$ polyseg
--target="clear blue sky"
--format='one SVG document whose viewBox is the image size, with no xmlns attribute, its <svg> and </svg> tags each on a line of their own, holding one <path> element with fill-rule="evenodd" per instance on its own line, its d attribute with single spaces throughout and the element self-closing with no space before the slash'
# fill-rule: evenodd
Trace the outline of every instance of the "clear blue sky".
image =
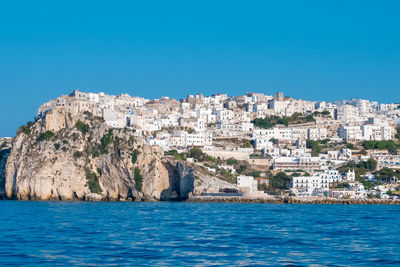
<svg viewBox="0 0 400 267">
<path fill-rule="evenodd" d="M 0 136 L 13 136 L 18 126 L 32 119 L 41 103 L 77 88 L 84 91 L 102 91 L 115 94 L 122 92 L 154 99 L 163 95 L 180 98 L 192 93 L 210 94 L 220 92 L 236 95 L 249 91 L 270 93 L 281 91 L 292 97 L 314 100 L 323 99 L 363 98 L 389 102 L 399 102 L 400 66 L 400 1 L 335 0 L 329 1 L 214 1 L 67 1 L 2 1 L 0 5 Z"/>
</svg>

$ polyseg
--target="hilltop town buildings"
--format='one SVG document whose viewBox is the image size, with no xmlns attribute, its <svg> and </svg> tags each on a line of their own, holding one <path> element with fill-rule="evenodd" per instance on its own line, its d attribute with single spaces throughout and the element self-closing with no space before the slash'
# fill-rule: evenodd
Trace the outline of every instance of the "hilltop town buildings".
<svg viewBox="0 0 400 267">
<path fill-rule="evenodd" d="M 240 96 L 229 96 L 225 94 L 217 94 L 205 97 L 201 94 L 191 95 L 179 100 L 164 97 L 152 100 L 126 94 L 110 95 L 103 93 L 89 93 L 75 90 L 68 95 L 63 95 L 40 106 L 37 115 L 44 116 L 49 110 L 62 109 L 72 113 L 90 112 L 94 116 L 102 117 L 110 127 L 135 129 L 135 135 L 148 144 L 162 147 L 166 151 L 171 150 L 186 151 L 192 148 L 201 148 L 203 152 L 213 157 L 224 159 L 233 158 L 254 163 L 256 159 L 259 165 L 268 164 L 268 168 L 278 171 L 294 171 L 299 170 L 311 172 L 312 176 L 302 176 L 293 178 L 292 188 L 298 195 L 320 195 L 325 189 L 329 189 L 329 184 L 341 181 L 355 182 L 352 176 L 343 177 L 333 168 L 356 158 L 351 151 L 342 146 L 336 148 L 337 144 L 358 142 L 368 140 L 393 140 L 395 135 L 397 124 L 400 120 L 399 104 L 382 104 L 372 101 L 357 99 L 330 102 L 320 101 L 309 101 L 287 97 L 280 93 L 270 95 L 249 92 Z M 288 125 L 278 123 L 264 128 L 254 124 L 253 120 L 273 117 L 286 118 L 292 116 L 312 116 L 311 120 L 292 123 Z M 249 192 L 257 191 L 252 178 L 238 176 L 238 186 L 249 187 Z M 331 144 L 330 148 L 324 152 L 312 150 L 308 145 L 310 141 Z M 377 157 L 380 165 L 391 165 L 398 167 L 398 158 L 385 159 L 384 157 Z M 232 142 L 225 145 L 220 144 L 221 140 L 241 140 L 242 143 Z"/>
</svg>

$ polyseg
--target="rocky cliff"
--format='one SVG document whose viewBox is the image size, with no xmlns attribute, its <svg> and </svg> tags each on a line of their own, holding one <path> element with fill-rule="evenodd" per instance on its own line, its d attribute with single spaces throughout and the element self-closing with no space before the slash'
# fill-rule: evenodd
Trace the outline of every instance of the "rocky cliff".
<svg viewBox="0 0 400 267">
<path fill-rule="evenodd" d="M 0 193 L 10 199 L 33 200 L 140 200 L 179 200 L 188 198 L 194 189 L 194 175 L 192 169 L 181 162 L 165 158 L 162 151 L 159 147 L 146 145 L 137 140 L 133 130 L 109 128 L 102 119 L 87 113 L 77 117 L 58 109 L 47 112 L 45 117 L 21 127 L 13 141 L 11 150 L 4 153 L 0 161 L 0 165 L 5 163 L 8 156 L 4 174 L 0 173 Z"/>
<path fill-rule="evenodd" d="M 0 149 L 0 199 L 2 199 L 6 198 L 5 185 L 5 167 L 7 160 L 8 157 L 10 153 L 10 149 L 8 148 L 5 149 L 1 148 Z"/>
</svg>

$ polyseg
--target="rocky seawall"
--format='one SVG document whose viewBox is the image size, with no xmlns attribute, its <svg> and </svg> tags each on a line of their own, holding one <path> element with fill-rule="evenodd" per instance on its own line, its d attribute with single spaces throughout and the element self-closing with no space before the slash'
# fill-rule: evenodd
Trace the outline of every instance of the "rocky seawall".
<svg viewBox="0 0 400 267">
<path fill-rule="evenodd" d="M 162 151 L 159 147 L 151 146 L 141 143 L 135 135 L 134 130 L 126 129 L 114 129 L 107 126 L 102 119 L 89 113 L 77 117 L 58 109 L 47 112 L 45 117 L 20 128 L 17 135 L 13 140 L 11 149 L 0 154 L 0 194 L 2 198 L 24 200 L 86 200 L 131 201 L 145 200 L 149 201 L 166 200 L 185 200 L 191 195 L 194 189 L 194 176 L 191 168 L 180 162 L 165 158 Z"/>
<path fill-rule="evenodd" d="M 400 204 L 400 200 L 380 199 L 367 199 L 363 200 L 357 199 L 353 199 L 315 198 L 286 197 L 286 196 L 281 197 L 267 196 L 258 197 L 244 196 L 194 196 L 186 200 L 187 202 L 222 203 L 265 203 L 288 204 L 391 204 L 398 205 Z"/>
</svg>

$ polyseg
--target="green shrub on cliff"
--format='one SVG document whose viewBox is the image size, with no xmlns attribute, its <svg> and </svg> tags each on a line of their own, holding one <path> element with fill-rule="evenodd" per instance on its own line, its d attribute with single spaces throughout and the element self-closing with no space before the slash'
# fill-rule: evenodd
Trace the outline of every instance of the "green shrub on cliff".
<svg viewBox="0 0 400 267">
<path fill-rule="evenodd" d="M 93 158 L 98 157 L 100 154 L 101 146 L 98 144 L 94 144 L 94 145 L 91 149 L 90 147 L 90 152 Z"/>
<path fill-rule="evenodd" d="M 75 151 L 73 154 L 74 158 L 76 159 L 82 157 L 83 153 L 80 151 Z"/>
<path fill-rule="evenodd" d="M 34 122 L 30 121 L 25 125 L 23 125 L 18 128 L 17 133 L 17 134 L 24 133 L 28 135 L 31 133 L 31 128 L 34 124 Z"/>
<path fill-rule="evenodd" d="M 54 136 L 54 132 L 50 131 L 47 131 L 39 135 L 38 139 L 36 139 L 40 142 L 41 141 L 45 141 L 49 140 Z"/>
<path fill-rule="evenodd" d="M 102 137 L 100 141 L 101 143 L 100 150 L 101 154 L 106 154 L 108 153 L 108 149 L 107 148 L 109 144 L 113 141 L 113 133 L 112 129 L 109 129 L 108 133 Z"/>
<path fill-rule="evenodd" d="M 89 187 L 90 192 L 93 193 L 99 194 L 103 191 L 102 190 L 99 184 L 99 180 L 98 176 L 87 167 L 85 167 L 85 171 L 87 182 L 87 184 Z"/>
<path fill-rule="evenodd" d="M 136 148 L 132 153 L 132 159 L 131 159 L 133 164 L 135 164 L 137 160 L 137 158 L 140 153 Z"/>
<path fill-rule="evenodd" d="M 238 163 L 238 161 L 234 158 L 228 158 L 230 159 L 226 159 L 228 160 L 226 161 L 228 165 L 234 165 Z"/>
<path fill-rule="evenodd" d="M 135 167 L 134 171 L 134 175 L 135 185 L 136 189 L 140 192 L 142 192 L 143 178 L 138 167 Z"/>
<path fill-rule="evenodd" d="M 75 126 L 78 130 L 82 132 L 83 135 L 87 135 L 85 134 L 88 133 L 90 129 L 90 126 L 87 124 L 79 120 L 78 120 L 75 125 Z"/>
<path fill-rule="evenodd" d="M 113 142 L 114 150 L 116 153 L 120 148 L 120 144 L 121 140 L 120 138 L 116 136 Z"/>
</svg>

